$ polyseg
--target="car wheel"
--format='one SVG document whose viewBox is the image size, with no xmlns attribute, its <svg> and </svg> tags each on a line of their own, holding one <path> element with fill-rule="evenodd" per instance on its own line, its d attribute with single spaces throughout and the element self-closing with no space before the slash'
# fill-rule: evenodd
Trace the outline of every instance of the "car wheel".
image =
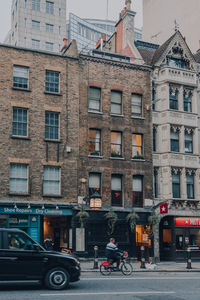
<svg viewBox="0 0 200 300">
<path fill-rule="evenodd" d="M 48 271 L 48 272 L 45 276 L 44 282 L 46 287 L 50 289 L 59 290 L 63 289 L 68 287 L 69 283 L 69 275 L 67 271 L 65 269 L 61 268 L 55 268 Z"/>
</svg>

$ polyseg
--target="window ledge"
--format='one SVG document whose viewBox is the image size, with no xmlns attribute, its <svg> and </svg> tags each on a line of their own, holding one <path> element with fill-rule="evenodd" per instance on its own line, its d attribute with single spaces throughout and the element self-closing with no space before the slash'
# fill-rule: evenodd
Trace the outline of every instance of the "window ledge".
<svg viewBox="0 0 200 300">
<path fill-rule="evenodd" d="M 60 93 L 48 92 L 46 91 L 43 93 L 49 95 L 64 96 Z"/>
<path fill-rule="evenodd" d="M 145 162 L 147 160 L 144 159 L 134 158 L 130 159 L 133 161 L 140 161 Z"/>
<path fill-rule="evenodd" d="M 110 159 L 117 160 L 125 160 L 125 158 L 123 157 L 110 157 Z"/>
<path fill-rule="evenodd" d="M 124 115 L 120 114 L 115 114 L 111 113 L 110 116 L 115 117 L 124 117 Z"/>
<path fill-rule="evenodd" d="M 103 157 L 104 156 L 92 155 L 88 155 L 89 158 L 98 158 L 102 159 Z"/>
<path fill-rule="evenodd" d="M 99 111 L 96 111 L 88 110 L 89 113 L 100 114 L 98 115 L 103 115 L 103 112 Z"/>
<path fill-rule="evenodd" d="M 131 115 L 131 118 L 134 119 L 138 119 L 145 120 L 145 118 L 141 116 L 137 116 Z"/>
<path fill-rule="evenodd" d="M 48 139 L 44 139 L 45 142 L 60 143 L 61 143 L 61 140 Z"/>
<path fill-rule="evenodd" d="M 27 140 L 31 140 L 31 138 L 27 137 L 19 136 L 15 136 L 11 135 L 11 138 L 14 139 Z"/>
<path fill-rule="evenodd" d="M 60 195 L 50 195 L 52 194 L 46 195 L 47 194 L 44 195 L 43 193 L 42 197 L 47 198 L 61 198 L 64 196 Z"/>
<path fill-rule="evenodd" d="M 29 193 L 21 193 L 13 192 L 9 192 L 9 196 L 25 196 L 23 197 L 31 196 L 31 194 Z"/>
<path fill-rule="evenodd" d="M 22 88 L 16 87 L 12 87 L 13 90 L 24 91 L 29 92 L 33 92 L 29 89 Z"/>
</svg>

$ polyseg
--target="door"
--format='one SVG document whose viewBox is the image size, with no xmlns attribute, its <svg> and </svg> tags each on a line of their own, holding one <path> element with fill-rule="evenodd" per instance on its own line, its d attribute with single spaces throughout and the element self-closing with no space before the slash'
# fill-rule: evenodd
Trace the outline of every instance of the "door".
<svg viewBox="0 0 200 300">
<path fill-rule="evenodd" d="M 44 256 L 42 250 L 41 252 L 35 251 L 34 242 L 29 237 L 29 236 L 22 232 L 14 231 L 4 231 L 3 234 L 3 249 L 0 250 L 0 261 L 1 265 L 0 272 L 0 278 L 3 278 L 3 280 L 20 280 L 39 279 L 42 277 L 43 269 L 47 260 Z"/>
</svg>

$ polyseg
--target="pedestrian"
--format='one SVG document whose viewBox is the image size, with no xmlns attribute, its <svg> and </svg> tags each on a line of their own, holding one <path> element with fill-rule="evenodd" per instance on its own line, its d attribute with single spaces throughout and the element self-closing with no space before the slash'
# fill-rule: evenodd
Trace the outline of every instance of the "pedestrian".
<svg viewBox="0 0 200 300">
<path fill-rule="evenodd" d="M 53 250 L 53 246 L 51 237 L 49 236 L 45 239 L 44 244 L 44 246 L 47 251 L 52 251 Z"/>
</svg>

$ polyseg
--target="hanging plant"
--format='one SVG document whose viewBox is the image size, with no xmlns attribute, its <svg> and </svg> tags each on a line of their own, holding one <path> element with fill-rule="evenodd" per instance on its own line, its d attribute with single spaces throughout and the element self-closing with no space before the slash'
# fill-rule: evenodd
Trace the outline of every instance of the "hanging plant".
<svg viewBox="0 0 200 300">
<path fill-rule="evenodd" d="M 78 212 L 76 216 L 79 218 L 79 223 L 80 221 L 81 228 L 85 227 L 85 224 L 87 220 L 89 217 L 89 213 L 85 210 L 83 206 L 81 206 L 81 210 Z"/>
<path fill-rule="evenodd" d="M 107 221 L 109 230 L 109 234 L 112 234 L 114 231 L 115 225 L 117 221 L 118 217 L 116 213 L 114 212 L 112 208 L 104 215 L 104 216 Z"/>
<path fill-rule="evenodd" d="M 133 210 L 127 215 L 126 219 L 130 227 L 131 232 L 132 232 L 136 229 L 135 228 L 137 221 L 139 218 L 138 214 Z"/>
<path fill-rule="evenodd" d="M 158 214 L 157 216 L 154 209 L 151 213 L 151 214 L 148 218 L 149 225 L 151 226 L 151 233 L 153 236 L 154 232 L 155 226 L 156 225 L 159 223 L 159 219 Z"/>
</svg>

